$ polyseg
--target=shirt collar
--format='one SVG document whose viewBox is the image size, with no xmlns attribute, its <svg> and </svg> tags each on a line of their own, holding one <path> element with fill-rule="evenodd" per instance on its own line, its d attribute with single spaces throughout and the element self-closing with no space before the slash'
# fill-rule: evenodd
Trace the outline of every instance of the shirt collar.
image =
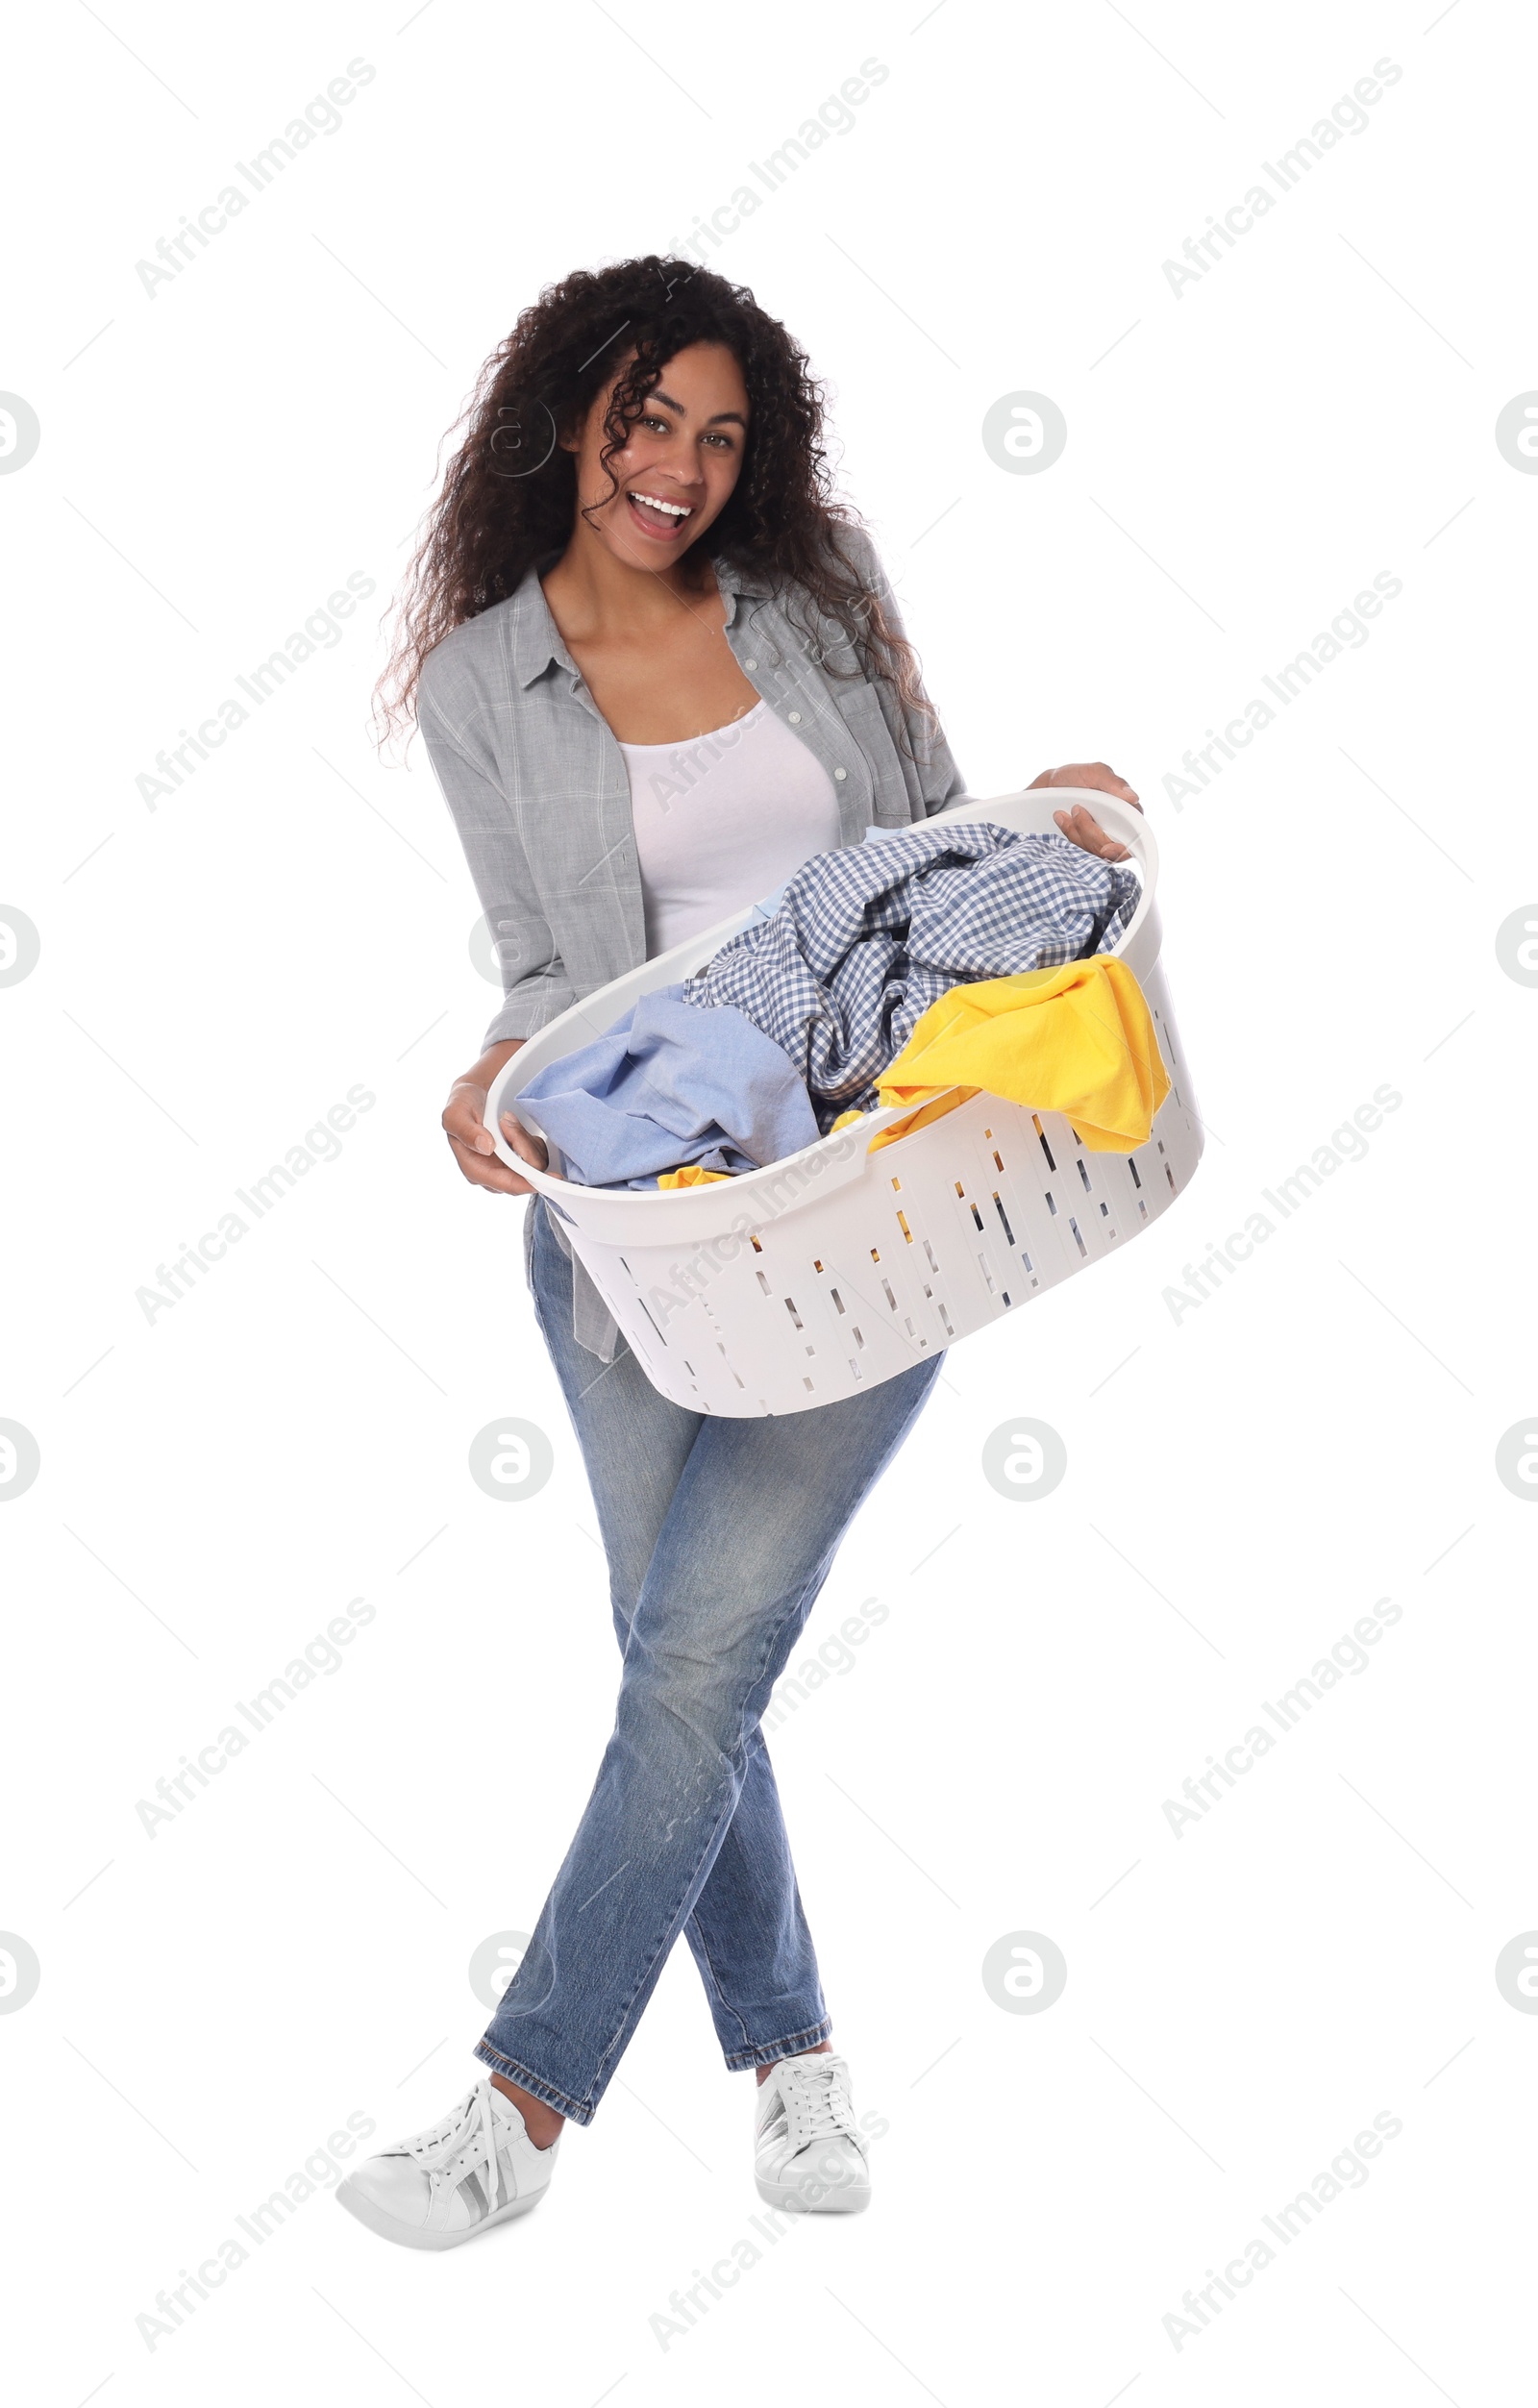
<svg viewBox="0 0 1538 2408">
<path fill-rule="evenodd" d="M 723 555 L 715 560 L 714 567 L 717 584 L 728 604 L 725 625 L 729 631 L 746 614 L 743 605 L 765 596 L 769 589 L 753 571 L 742 569 Z"/>
<path fill-rule="evenodd" d="M 574 682 L 580 674 L 558 632 L 542 591 L 537 565 L 531 566 L 515 590 L 509 613 L 513 673 L 520 686 L 526 688 L 542 677 L 553 662 L 567 670 Z"/>
<path fill-rule="evenodd" d="M 560 635 L 543 593 L 537 565 L 530 567 L 512 595 L 509 615 L 513 673 L 520 687 L 528 688 L 546 673 L 553 663 L 564 669 L 575 683 L 581 674 Z M 745 606 L 767 592 L 752 571 L 742 570 L 723 556 L 713 562 L 717 584 L 727 603 L 725 627 L 729 632 L 746 615 Z"/>
</svg>

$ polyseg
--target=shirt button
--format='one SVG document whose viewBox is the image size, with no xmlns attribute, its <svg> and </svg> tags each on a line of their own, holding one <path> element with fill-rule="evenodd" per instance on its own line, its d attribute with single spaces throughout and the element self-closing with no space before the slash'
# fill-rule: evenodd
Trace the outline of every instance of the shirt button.
<svg viewBox="0 0 1538 2408">
<path fill-rule="evenodd" d="M 788 715 L 790 724 L 798 726 L 801 722 L 802 714 L 798 711 L 791 711 Z"/>
<path fill-rule="evenodd" d="M 844 781 L 847 776 L 846 768 L 838 767 L 834 769 L 833 775 L 836 781 Z"/>
<path fill-rule="evenodd" d="M 744 667 L 746 671 L 751 672 L 755 671 L 757 666 L 757 660 L 751 658 L 744 661 Z"/>
</svg>

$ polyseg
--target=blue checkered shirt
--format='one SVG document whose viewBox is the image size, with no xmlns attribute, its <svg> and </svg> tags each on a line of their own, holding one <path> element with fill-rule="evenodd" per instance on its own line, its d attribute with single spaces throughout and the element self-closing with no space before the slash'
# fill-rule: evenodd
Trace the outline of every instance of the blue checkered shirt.
<svg viewBox="0 0 1538 2408">
<path fill-rule="evenodd" d="M 981 821 L 946 831 L 934 825 L 812 857 L 785 886 L 774 914 L 732 938 L 682 990 L 689 1005 L 732 1005 L 782 1047 L 806 1082 L 823 1131 L 846 1108 L 869 1109 L 879 1075 L 904 1047 L 925 1009 L 956 985 L 1070 961 L 1115 949 L 1134 911 L 1140 884 L 1130 866 L 1104 862 L 1058 833 L 1025 834 Z"/>
</svg>

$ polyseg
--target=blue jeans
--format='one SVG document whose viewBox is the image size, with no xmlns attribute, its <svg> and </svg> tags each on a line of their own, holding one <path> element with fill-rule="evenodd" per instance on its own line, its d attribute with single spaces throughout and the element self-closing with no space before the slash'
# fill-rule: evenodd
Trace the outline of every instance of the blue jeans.
<svg viewBox="0 0 1538 2408">
<path fill-rule="evenodd" d="M 589 2123 L 681 1930 L 687 1933 L 729 2068 L 757 2066 L 816 2045 L 831 2029 L 759 1719 L 852 1520 L 917 1418 L 941 1366 L 938 1354 L 860 1396 L 789 1416 L 739 1420 L 697 1415 L 659 1396 L 624 1342 L 607 1368 L 572 1335 L 571 1269 L 536 1199 L 531 1273 L 535 1311 L 579 1436 L 610 1568 L 612 1615 L 624 1659 L 615 1720 L 591 1795 L 521 1963 L 475 2052 L 481 2061 L 579 2123 Z"/>
</svg>

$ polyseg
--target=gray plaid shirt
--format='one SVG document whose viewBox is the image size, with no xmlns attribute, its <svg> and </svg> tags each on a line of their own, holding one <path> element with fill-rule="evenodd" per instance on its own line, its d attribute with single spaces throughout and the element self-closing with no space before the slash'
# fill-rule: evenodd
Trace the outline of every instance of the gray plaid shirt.
<svg viewBox="0 0 1538 2408">
<path fill-rule="evenodd" d="M 532 1035 L 570 1005 L 646 959 L 642 898 L 625 759 L 555 626 L 536 573 L 531 569 L 511 597 L 453 631 L 430 655 L 422 669 L 417 716 L 431 763 L 452 812 L 501 965 L 505 1001 L 486 1030 L 484 1044 Z M 923 724 L 908 720 L 916 763 L 898 745 L 899 706 L 879 681 L 827 674 L 822 662 L 852 667 L 851 649 L 833 622 L 813 615 L 808 596 L 795 606 L 815 632 L 809 637 L 794 628 L 783 605 L 719 560 L 715 575 L 727 602 L 725 636 L 750 683 L 822 763 L 836 784 L 843 844 L 858 844 L 868 825 L 901 829 L 963 795 L 965 784 L 941 734 L 925 747 Z M 892 622 L 902 624 L 869 538 L 852 531 L 842 539 Z"/>
<path fill-rule="evenodd" d="M 559 1013 L 646 959 L 643 905 L 626 761 L 556 627 L 535 571 L 531 568 L 512 596 L 452 631 L 423 663 L 416 712 L 430 760 L 456 824 L 501 967 L 505 997 L 484 1043 L 533 1035 Z M 842 845 L 859 844 L 868 826 L 898 829 L 922 821 L 966 792 L 944 736 L 907 715 L 911 758 L 897 740 L 903 714 L 889 688 L 877 679 L 828 673 L 857 666 L 846 635 L 799 592 L 795 627 L 783 602 L 723 559 L 714 568 L 727 606 L 725 637 L 749 683 L 828 770 L 838 797 Z M 614 1356 L 615 1328 L 579 1262 L 574 1262 L 574 1317 L 577 1338 L 607 1361 Z M 845 529 L 839 539 L 895 629 L 902 621 L 869 536 Z"/>
</svg>

